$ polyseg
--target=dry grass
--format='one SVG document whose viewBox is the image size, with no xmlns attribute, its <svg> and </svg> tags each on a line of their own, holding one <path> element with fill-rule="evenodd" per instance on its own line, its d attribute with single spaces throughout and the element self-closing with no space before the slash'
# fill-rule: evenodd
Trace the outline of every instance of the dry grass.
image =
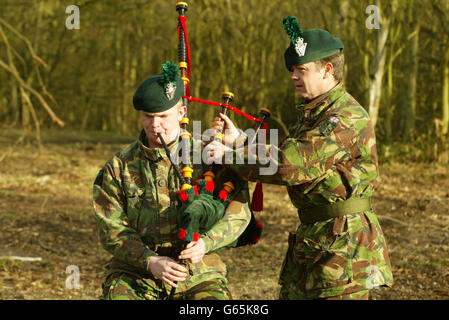
<svg viewBox="0 0 449 320">
<path fill-rule="evenodd" d="M 0 164 L 0 256 L 10 255 L 32 257 L 41 257 L 42 261 L 29 262 L 0 259 L 0 299 L 97 299 L 100 294 L 104 264 L 110 257 L 99 245 L 96 235 L 91 198 L 92 184 L 96 174 L 105 161 L 131 140 L 104 135 L 77 134 L 48 132 L 43 136 L 44 148 L 39 154 L 34 145 L 23 143 L 13 146 L 18 133 L 0 129 L 0 159 L 5 155 Z M 407 164 L 407 170 L 400 162 L 381 167 L 383 182 L 374 197 L 375 210 L 380 217 L 383 229 L 388 241 L 395 279 L 393 288 L 374 291 L 373 299 L 449 299 L 449 245 L 449 168 L 424 164 Z M 235 299 L 276 299 L 278 294 L 277 279 L 287 246 L 288 231 L 294 231 L 298 224 L 296 212 L 290 202 L 284 187 L 264 185 L 265 212 L 257 217 L 264 225 L 264 237 L 256 246 L 228 250 L 220 253 L 228 266 L 230 287 Z M 79 290 L 66 289 L 66 268 L 70 265 L 78 265 L 81 273 Z"/>
</svg>

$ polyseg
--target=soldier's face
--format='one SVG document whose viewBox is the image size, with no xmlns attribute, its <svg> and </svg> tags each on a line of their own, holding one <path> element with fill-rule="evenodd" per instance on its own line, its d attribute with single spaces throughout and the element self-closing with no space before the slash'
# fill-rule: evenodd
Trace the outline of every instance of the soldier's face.
<svg viewBox="0 0 449 320">
<path fill-rule="evenodd" d="M 141 118 L 143 127 L 147 137 L 149 147 L 156 148 L 161 148 L 162 144 L 157 134 L 160 133 L 166 144 L 168 144 L 175 140 L 179 132 L 180 128 L 179 122 L 181 121 L 186 111 L 185 106 L 182 106 L 182 100 L 180 100 L 178 104 L 166 111 L 158 113 L 150 113 L 141 111 Z"/>
<path fill-rule="evenodd" d="M 296 91 L 299 97 L 307 100 L 311 100 L 316 97 L 326 92 L 327 92 L 327 83 L 326 72 L 325 68 L 318 68 L 315 62 L 310 62 L 305 64 L 293 66 L 292 68 L 293 70 L 291 78 L 295 85 Z"/>
</svg>

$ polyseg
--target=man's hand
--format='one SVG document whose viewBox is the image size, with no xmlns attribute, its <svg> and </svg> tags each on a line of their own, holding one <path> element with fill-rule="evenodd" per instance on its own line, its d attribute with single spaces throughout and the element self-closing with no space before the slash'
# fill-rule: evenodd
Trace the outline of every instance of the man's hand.
<svg viewBox="0 0 449 320">
<path fill-rule="evenodd" d="M 187 270 L 181 265 L 177 263 L 172 259 L 168 257 L 164 256 L 152 256 L 149 261 L 148 268 L 156 278 L 163 280 L 167 284 L 176 288 L 177 286 L 173 281 L 181 282 L 186 280 Z"/>
<path fill-rule="evenodd" d="M 237 139 L 240 134 L 240 132 L 228 117 L 222 113 L 218 113 L 220 117 L 216 117 L 212 123 L 212 127 L 215 131 L 215 133 L 220 132 L 222 132 L 223 126 L 224 126 L 223 144 L 232 145 L 236 139 Z"/>
<path fill-rule="evenodd" d="M 190 262 L 195 264 L 201 261 L 205 254 L 205 245 L 204 241 L 201 238 L 197 241 L 188 243 L 185 250 L 183 250 L 180 254 L 179 259 L 188 259 Z"/>
</svg>

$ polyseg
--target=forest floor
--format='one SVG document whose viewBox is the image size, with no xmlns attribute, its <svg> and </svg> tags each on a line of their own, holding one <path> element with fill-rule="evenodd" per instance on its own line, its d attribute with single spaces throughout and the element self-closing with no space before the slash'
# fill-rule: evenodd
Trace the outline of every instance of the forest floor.
<svg viewBox="0 0 449 320">
<path fill-rule="evenodd" d="M 131 140 L 99 134 L 47 132 L 42 134 L 44 145 L 40 153 L 34 145 L 25 142 L 15 143 L 20 133 L 0 128 L 0 299 L 60 300 L 77 299 L 96 299 L 100 296 L 104 265 L 110 256 L 100 245 L 97 237 L 92 204 L 92 185 L 98 171 L 111 156 L 128 144 Z M 394 277 L 394 285 L 390 288 L 383 288 L 373 291 L 371 299 L 449 299 L 449 168 L 434 164 L 394 162 L 380 165 L 382 182 L 374 196 L 373 204 L 387 239 Z M 282 261 L 286 252 L 288 232 L 295 230 L 299 222 L 296 211 L 289 200 L 285 187 L 264 185 L 264 212 L 256 217 L 264 224 L 264 235 L 256 246 L 232 249 L 222 252 L 221 256 L 227 265 L 229 282 L 234 299 L 277 299 L 279 287 L 277 281 Z M 74 271 L 68 266 L 77 266 L 80 272 L 79 289 L 68 289 L 65 282 Z M 41 258 L 41 261 L 22 261 L 4 258 L 13 256 Z"/>
</svg>

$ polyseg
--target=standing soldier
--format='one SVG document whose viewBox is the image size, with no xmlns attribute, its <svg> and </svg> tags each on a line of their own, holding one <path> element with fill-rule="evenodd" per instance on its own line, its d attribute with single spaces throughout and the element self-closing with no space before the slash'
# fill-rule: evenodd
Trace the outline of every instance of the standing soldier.
<svg viewBox="0 0 449 320">
<path fill-rule="evenodd" d="M 180 208 L 177 191 L 181 189 L 181 183 L 176 175 L 160 137 L 164 140 L 172 154 L 179 144 L 180 122 L 187 109 L 182 103 L 183 83 L 178 74 L 177 66 L 168 62 L 163 67 L 163 73 L 151 77 L 143 82 L 134 95 L 133 102 L 135 109 L 140 110 L 143 129 L 137 140 L 110 159 L 100 171 L 94 183 L 93 192 L 95 215 L 100 241 L 103 246 L 113 257 L 106 266 L 102 299 L 166 299 L 173 286 L 177 288 L 174 299 L 230 299 L 231 295 L 227 286 L 226 267 L 217 254 L 211 252 L 228 245 L 237 239 L 248 224 L 251 216 L 247 202 L 249 198 L 247 182 L 234 179 L 234 198 L 227 208 L 222 219 L 196 241 L 189 242 L 185 249 L 179 254 L 179 227 L 177 223 Z M 223 166 L 216 174 L 215 186 L 222 185 L 225 174 Z M 170 82 L 167 70 L 169 65 L 176 67 L 174 79 Z M 196 179 L 203 173 L 199 163 L 194 169 Z M 178 262 L 178 258 L 187 261 L 185 265 Z"/>
<path fill-rule="evenodd" d="M 393 279 L 386 242 L 378 220 L 371 205 L 371 195 L 380 182 L 374 129 L 366 111 L 345 89 L 342 82 L 344 59 L 342 41 L 324 30 L 314 29 L 303 32 L 295 17 L 289 17 L 282 20 L 291 42 L 284 56 L 287 69 L 292 73 L 291 78 L 303 103 L 297 106 L 297 122 L 279 146 L 266 146 L 269 159 L 277 165 L 277 171 L 272 175 L 261 175 L 259 169 L 268 165 L 248 164 L 248 159 L 252 156 L 248 145 L 234 151 L 234 156 L 244 154 L 246 164 L 231 164 L 233 169 L 248 180 L 282 185 L 286 185 L 291 201 L 297 209 L 301 223 L 296 232 L 289 233 L 288 249 L 280 274 L 280 299 L 368 299 L 370 289 L 392 285 Z M 241 133 L 226 116 L 221 115 L 226 127 L 225 143 L 228 147 L 235 141 L 242 141 Z M 228 150 L 224 145 L 214 142 L 205 148 L 212 160 L 219 161 Z M 220 129 L 221 123 L 217 117 L 213 124 L 213 128 Z"/>
</svg>

